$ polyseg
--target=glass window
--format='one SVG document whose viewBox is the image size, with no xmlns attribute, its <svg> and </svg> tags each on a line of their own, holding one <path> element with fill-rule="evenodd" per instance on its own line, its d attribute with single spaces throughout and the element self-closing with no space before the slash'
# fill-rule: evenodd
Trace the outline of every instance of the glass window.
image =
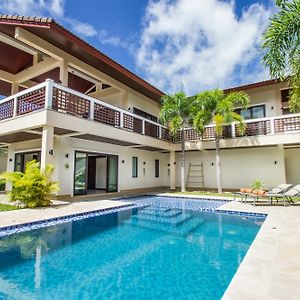
<svg viewBox="0 0 300 300">
<path fill-rule="evenodd" d="M 255 106 L 257 107 L 252 107 L 252 119 L 258 118 L 262 118 L 265 117 L 265 107 L 263 106 Z"/>
<path fill-rule="evenodd" d="M 255 106 L 249 107 L 249 108 L 245 110 L 238 109 L 234 110 L 241 115 L 245 120 L 252 119 L 261 118 L 265 117 L 265 105 L 257 105 L 259 106 Z"/>
<path fill-rule="evenodd" d="M 138 157 L 132 157 L 132 176 L 133 178 L 137 178 L 138 176 Z"/>
<path fill-rule="evenodd" d="M 158 178 L 159 176 L 159 161 L 157 158 L 155 161 L 155 177 Z"/>
</svg>

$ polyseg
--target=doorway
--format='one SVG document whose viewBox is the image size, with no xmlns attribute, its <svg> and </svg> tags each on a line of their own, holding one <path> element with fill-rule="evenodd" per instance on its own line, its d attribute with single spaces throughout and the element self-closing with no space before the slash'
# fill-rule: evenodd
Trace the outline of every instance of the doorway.
<svg viewBox="0 0 300 300">
<path fill-rule="evenodd" d="M 90 153 L 86 152 L 76 151 L 75 154 L 74 182 L 74 195 L 82 195 L 102 192 L 118 192 L 118 156 L 99 153 Z"/>
<path fill-rule="evenodd" d="M 41 160 L 41 151 L 31 151 L 33 152 L 28 152 L 16 153 L 15 156 L 15 160 L 14 171 L 20 172 L 24 172 L 26 167 L 26 163 L 30 161 L 35 160 L 38 162 L 42 161 Z"/>
</svg>

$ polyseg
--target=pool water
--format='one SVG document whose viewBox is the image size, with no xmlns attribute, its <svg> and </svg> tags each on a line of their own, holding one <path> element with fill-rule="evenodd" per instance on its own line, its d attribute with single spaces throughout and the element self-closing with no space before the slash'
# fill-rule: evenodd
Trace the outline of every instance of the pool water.
<svg viewBox="0 0 300 300">
<path fill-rule="evenodd" d="M 221 298 L 259 229 L 261 221 L 238 216 L 231 216 L 218 213 L 168 207 L 164 200 L 157 198 L 151 200 L 151 205 L 66 223 L 7 236 L 0 239 L 0 299 L 142 299 L 217 299 Z M 177 203 L 185 203 L 184 200 L 176 199 Z"/>
</svg>

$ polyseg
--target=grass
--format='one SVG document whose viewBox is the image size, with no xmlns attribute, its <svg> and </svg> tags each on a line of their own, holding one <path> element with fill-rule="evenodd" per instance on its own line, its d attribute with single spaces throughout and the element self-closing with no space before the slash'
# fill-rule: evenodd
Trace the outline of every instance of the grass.
<svg viewBox="0 0 300 300">
<path fill-rule="evenodd" d="M 7 211 L 16 210 L 19 209 L 15 206 L 10 205 L 6 204 L 0 204 L 0 211 Z"/>
<path fill-rule="evenodd" d="M 219 193 L 211 191 L 188 191 L 184 192 L 175 192 L 178 194 L 191 195 L 208 196 L 219 196 L 230 197 L 234 197 L 234 194 L 230 192 L 224 192 L 219 194 Z"/>
<path fill-rule="evenodd" d="M 215 196 L 232 197 L 233 199 L 234 195 L 234 194 L 230 192 L 224 192 L 219 194 L 219 193 L 212 191 L 188 191 L 184 192 L 173 192 L 177 194 L 190 195 L 208 196 Z M 300 202 L 300 196 L 296 197 L 293 197 L 294 202 Z"/>
</svg>

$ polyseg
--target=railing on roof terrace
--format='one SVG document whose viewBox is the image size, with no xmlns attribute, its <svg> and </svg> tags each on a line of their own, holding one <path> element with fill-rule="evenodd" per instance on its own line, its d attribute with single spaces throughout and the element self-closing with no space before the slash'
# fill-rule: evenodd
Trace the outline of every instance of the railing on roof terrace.
<svg viewBox="0 0 300 300">
<path fill-rule="evenodd" d="M 175 139 L 171 138 L 168 128 L 160 124 L 144 118 L 122 109 L 91 97 L 68 88 L 55 83 L 49 79 L 44 82 L 33 87 L 6 98 L 0 101 L 0 121 L 16 117 L 47 108 L 63 113 L 90 120 L 148 136 L 161 140 L 179 142 L 181 141 L 181 133 L 180 131 Z M 242 135 L 234 123 L 223 127 L 223 138 L 233 138 L 245 136 L 256 136 L 281 134 L 300 131 L 300 114 L 293 114 L 288 115 L 248 120 L 245 121 L 246 127 L 245 131 Z M 215 134 L 215 125 L 207 125 L 201 137 L 194 128 L 187 128 L 185 131 L 187 141 L 196 141 L 200 140 L 205 141 L 214 140 Z"/>
<path fill-rule="evenodd" d="M 46 108 L 78 117 L 91 120 L 140 134 L 167 141 L 171 141 L 168 129 L 160 124 L 134 114 L 130 112 L 91 97 L 68 88 L 55 83 L 49 79 L 42 83 L 4 99 L 0 103 L 0 121 L 16 117 Z"/>
</svg>

